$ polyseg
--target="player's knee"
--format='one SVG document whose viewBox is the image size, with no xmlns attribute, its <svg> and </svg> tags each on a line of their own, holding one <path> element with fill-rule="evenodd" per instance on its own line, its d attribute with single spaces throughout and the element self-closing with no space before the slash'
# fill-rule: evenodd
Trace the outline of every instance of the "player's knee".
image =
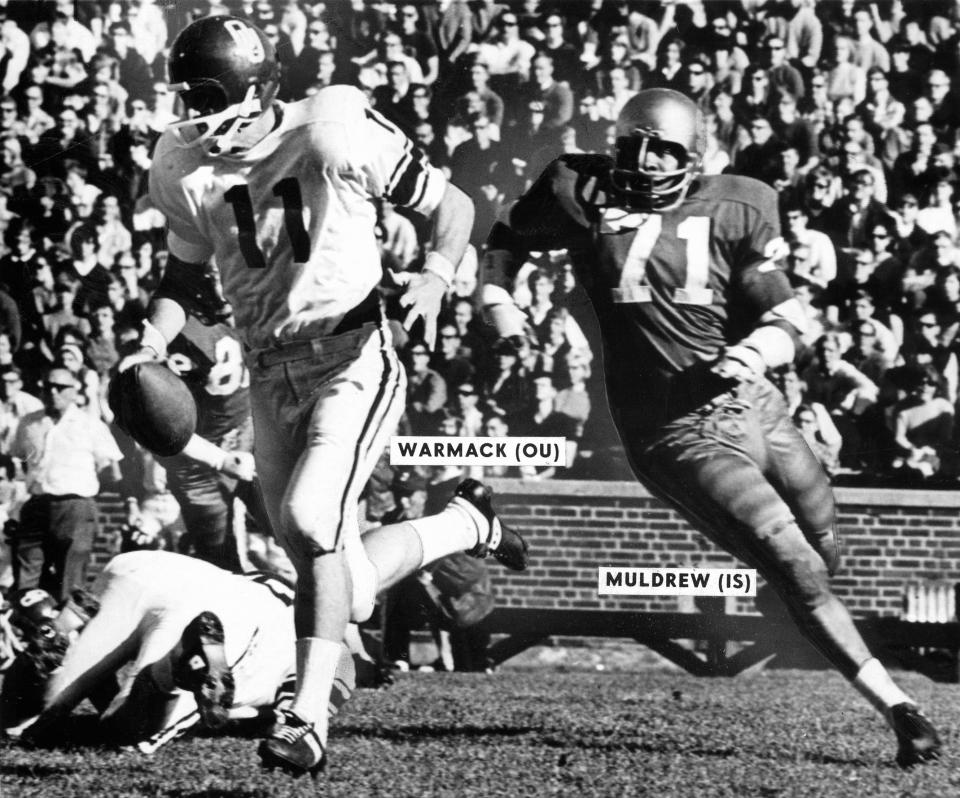
<svg viewBox="0 0 960 798">
<path fill-rule="evenodd" d="M 340 515 L 339 507 L 319 496 L 290 497 L 284 504 L 282 518 L 282 534 L 292 541 L 307 541 L 314 550 L 326 552 L 335 550 L 337 542 L 337 534 Z"/>
<path fill-rule="evenodd" d="M 827 564 L 821 556 L 812 550 L 795 552 L 785 559 L 781 566 L 778 580 L 782 597 L 793 610 L 811 611 L 827 602 L 831 595 L 829 584 L 829 573 Z"/>
</svg>

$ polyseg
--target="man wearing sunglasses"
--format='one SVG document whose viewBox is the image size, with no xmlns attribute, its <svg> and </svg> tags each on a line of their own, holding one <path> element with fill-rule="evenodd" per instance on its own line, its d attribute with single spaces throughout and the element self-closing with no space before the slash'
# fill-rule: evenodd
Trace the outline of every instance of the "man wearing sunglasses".
<svg viewBox="0 0 960 798">
<path fill-rule="evenodd" d="M 100 490 L 99 473 L 109 468 L 111 481 L 119 481 L 121 452 L 105 424 L 77 407 L 80 384 L 67 368 L 53 367 L 43 382 L 43 408 L 27 415 L 20 421 L 10 454 L 23 463 L 30 498 L 22 508 L 14 562 L 15 584 L 18 589 L 43 588 L 58 599 L 66 599 L 73 589 L 83 587 L 93 543 L 98 530 L 96 497 Z"/>
</svg>

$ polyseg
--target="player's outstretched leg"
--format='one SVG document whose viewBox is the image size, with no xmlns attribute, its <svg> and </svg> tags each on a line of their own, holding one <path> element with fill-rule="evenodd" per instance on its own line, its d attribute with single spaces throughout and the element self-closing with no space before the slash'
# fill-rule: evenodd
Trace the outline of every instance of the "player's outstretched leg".
<svg viewBox="0 0 960 798">
<path fill-rule="evenodd" d="M 229 711 L 234 699 L 234 678 L 226 659 L 224 644 L 225 637 L 222 623 L 216 613 L 205 611 L 196 616 L 185 628 L 181 638 L 179 651 L 174 654 L 172 671 L 175 686 L 194 694 L 204 727 L 215 729 L 223 727 L 229 719 Z"/>
</svg>

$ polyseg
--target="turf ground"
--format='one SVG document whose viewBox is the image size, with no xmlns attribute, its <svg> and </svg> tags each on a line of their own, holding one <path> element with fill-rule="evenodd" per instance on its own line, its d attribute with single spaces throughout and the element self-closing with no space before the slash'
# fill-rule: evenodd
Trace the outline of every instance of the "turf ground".
<svg viewBox="0 0 960 798">
<path fill-rule="evenodd" d="M 899 674 L 899 681 L 922 702 L 942 733 L 948 750 L 940 763 L 904 773 L 893 764 L 894 738 L 876 714 L 835 674 L 823 671 L 769 671 L 733 679 L 703 679 L 672 671 L 602 672 L 507 668 L 495 674 L 408 674 L 387 692 L 360 691 L 334 725 L 329 771 L 316 782 L 260 772 L 255 754 L 256 740 L 239 736 L 183 738 L 148 756 L 98 748 L 90 716 L 77 715 L 65 730 L 66 743 L 56 749 L 31 751 L 0 742 L 0 794 L 5 798 L 81 798 L 87 796 L 251 797 L 256 796 L 492 796 L 535 795 L 778 798 L 782 796 L 841 798 L 960 797 L 960 686 L 934 683 L 916 674 Z"/>
</svg>

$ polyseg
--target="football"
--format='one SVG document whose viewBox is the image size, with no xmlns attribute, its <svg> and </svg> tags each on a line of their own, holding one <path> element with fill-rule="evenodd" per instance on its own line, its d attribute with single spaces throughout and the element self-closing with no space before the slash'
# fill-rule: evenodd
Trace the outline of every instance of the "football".
<svg viewBox="0 0 960 798">
<path fill-rule="evenodd" d="M 109 393 L 109 404 L 115 415 L 117 425 L 141 445 L 158 456 L 171 456 L 180 452 L 197 428 L 197 411 L 195 401 L 185 383 L 167 367 L 158 363 L 146 362 L 136 364 L 113 378 Z"/>
</svg>

